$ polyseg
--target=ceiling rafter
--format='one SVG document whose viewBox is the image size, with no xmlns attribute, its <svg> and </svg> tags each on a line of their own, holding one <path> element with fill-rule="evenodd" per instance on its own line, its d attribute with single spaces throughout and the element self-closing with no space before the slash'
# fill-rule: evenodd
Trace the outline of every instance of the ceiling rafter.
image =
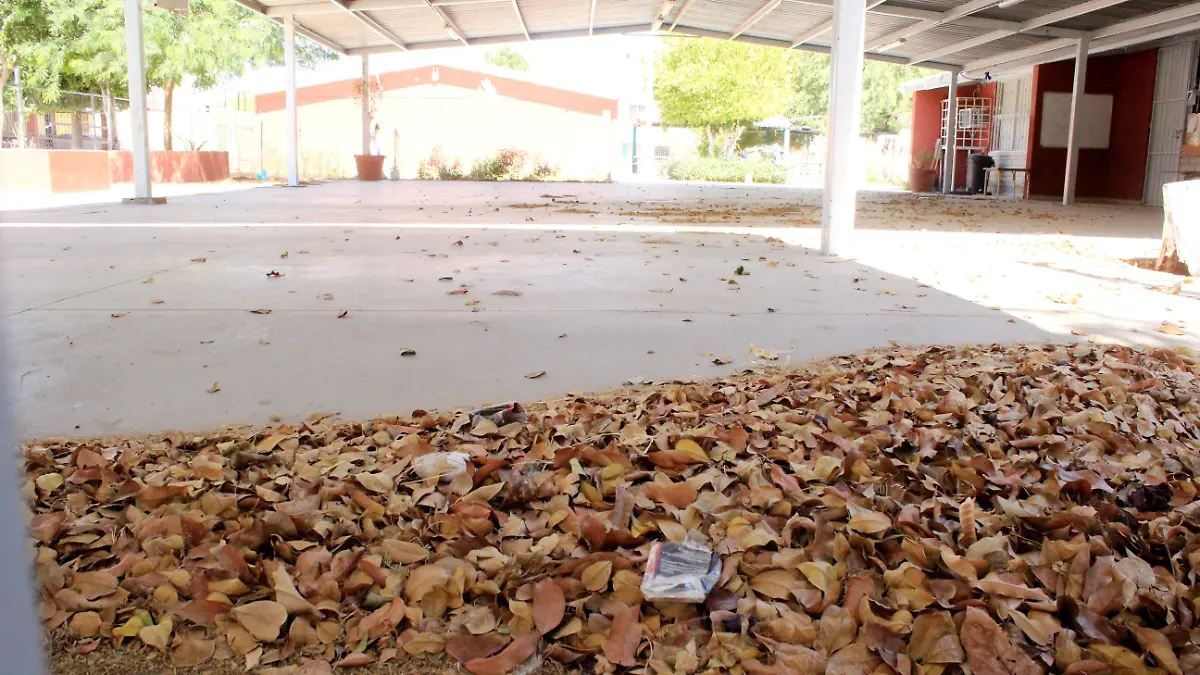
<svg viewBox="0 0 1200 675">
<path fill-rule="evenodd" d="M 511 3 L 521 28 L 522 33 L 524 34 L 527 41 L 531 40 L 530 34 L 525 20 L 517 0 L 511 0 Z"/>
<path fill-rule="evenodd" d="M 834 22 L 830 19 L 802 33 L 794 38 L 790 48 L 794 49 L 828 32 L 832 31 Z M 870 12 L 886 2 L 888 0 L 869 0 L 867 4 L 867 11 Z"/>
<path fill-rule="evenodd" d="M 683 0 L 673 21 L 670 30 L 671 32 L 675 31 L 676 27 L 694 0 Z"/>
<path fill-rule="evenodd" d="M 737 38 L 763 19 L 781 4 L 782 0 L 768 0 L 756 10 L 744 21 L 735 28 L 728 37 L 732 40 Z"/>
<path fill-rule="evenodd" d="M 1198 1 L 1113 24 L 1093 31 L 1089 35 L 1093 41 L 1155 27 L 1167 23 L 1200 16 L 1200 1 Z M 1070 39 L 1057 39 L 1017 50 L 1007 52 L 968 62 L 963 66 L 965 71 L 975 73 L 982 72 L 994 67 L 1014 61 L 1020 61 L 1043 54 L 1074 46 L 1078 40 Z"/>
<path fill-rule="evenodd" d="M 964 51 L 1023 32 L 1035 30 L 1044 26 L 1073 18 L 1104 9 L 1129 1 L 1130 0 L 1090 0 L 1065 9 L 1029 19 L 1013 29 L 1000 29 L 975 38 L 944 46 L 922 54 L 910 60 L 913 65 L 947 55 Z"/>
<path fill-rule="evenodd" d="M 952 9 L 939 13 L 935 17 L 918 21 L 917 23 L 892 32 L 874 40 L 865 48 L 869 51 L 874 51 L 897 42 L 903 41 L 943 24 L 952 22 L 958 19 L 994 6 L 997 0 L 971 0 L 971 1 Z"/>
<path fill-rule="evenodd" d="M 403 51 L 408 49 L 407 44 L 392 32 L 367 15 L 352 10 L 346 6 L 345 0 L 328 0 L 333 4 L 382 37 L 390 42 L 399 49 Z"/>
<path fill-rule="evenodd" d="M 662 0 L 657 7 L 655 13 L 652 23 L 652 32 L 658 32 L 668 16 L 674 8 L 675 0 Z"/>
<path fill-rule="evenodd" d="M 430 0 L 424 0 L 424 4 L 438 14 L 441 19 L 448 34 L 459 41 L 464 45 L 469 46 L 470 43 L 454 22 L 441 7 L 435 4 Z"/>
</svg>

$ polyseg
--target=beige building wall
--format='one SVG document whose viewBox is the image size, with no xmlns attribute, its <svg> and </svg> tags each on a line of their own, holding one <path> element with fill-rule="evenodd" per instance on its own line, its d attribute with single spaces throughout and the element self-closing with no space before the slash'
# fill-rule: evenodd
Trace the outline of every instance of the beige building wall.
<svg viewBox="0 0 1200 675">
<path fill-rule="evenodd" d="M 569 179 L 606 179 L 619 165 L 622 139 L 617 122 L 605 116 L 592 115 L 458 87 L 427 85 L 384 92 L 374 119 L 381 126 L 377 139 L 386 158 L 384 172 L 390 172 L 394 162 L 402 178 L 415 178 L 420 161 L 427 160 L 438 145 L 444 156 L 459 160 L 465 173 L 474 161 L 495 155 L 500 149 L 517 148 L 558 168 L 558 177 Z M 310 178 L 348 178 L 356 175 L 353 155 L 361 153 L 361 116 L 358 100 L 342 98 L 298 107 L 300 163 L 301 175 Z M 270 175 L 286 174 L 284 143 L 284 110 L 259 114 L 263 124 L 263 164 Z"/>
</svg>

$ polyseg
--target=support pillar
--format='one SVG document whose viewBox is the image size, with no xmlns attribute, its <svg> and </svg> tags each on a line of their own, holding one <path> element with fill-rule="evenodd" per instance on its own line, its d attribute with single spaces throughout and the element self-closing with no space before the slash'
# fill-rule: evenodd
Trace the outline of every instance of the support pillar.
<svg viewBox="0 0 1200 675">
<path fill-rule="evenodd" d="M 783 155 L 785 159 L 790 156 L 791 133 L 790 120 L 784 129 L 783 140 Z"/>
<path fill-rule="evenodd" d="M 1077 47 L 1074 78 L 1072 92 L 1070 121 L 1066 170 L 1064 183 L 1063 204 L 1069 205 L 1075 202 L 1079 157 L 1079 144 L 1080 140 L 1077 133 L 1081 113 L 1080 100 L 1085 92 L 1088 52 L 1090 44 L 1090 37 L 1085 35 L 1079 39 Z"/>
<path fill-rule="evenodd" d="M 27 125 L 27 120 L 25 117 L 23 99 L 23 89 L 21 81 L 21 68 L 19 65 L 14 68 L 14 83 L 16 103 L 16 109 L 18 121 L 17 138 L 17 147 L 23 149 L 27 147 L 26 133 Z"/>
<path fill-rule="evenodd" d="M 369 56 L 365 53 L 362 57 L 361 105 L 362 129 L 362 155 L 373 155 L 371 145 L 371 120 L 370 102 L 371 92 L 370 83 Z"/>
<path fill-rule="evenodd" d="M 856 184 L 859 179 L 856 142 L 859 135 L 866 8 L 865 2 L 842 1 L 834 2 L 831 56 L 832 66 L 827 128 L 828 137 L 822 217 L 821 252 L 826 255 L 845 255 L 849 250 L 855 222 Z"/>
<path fill-rule="evenodd" d="M 288 186 L 299 187 L 298 149 L 298 123 L 297 119 L 295 33 L 294 15 L 289 13 L 283 17 L 286 85 L 286 135 L 285 142 L 287 159 L 288 179 Z"/>
<path fill-rule="evenodd" d="M 134 199 L 125 201 L 136 203 L 162 203 L 166 200 L 155 200 L 152 195 L 147 115 L 146 73 L 145 69 L 143 23 L 141 0 L 124 0 L 124 13 L 127 56 L 128 86 L 130 98 L 130 135 L 129 142 L 133 160 Z"/>
<path fill-rule="evenodd" d="M 957 89 L 959 72 L 951 70 L 948 90 L 947 121 L 947 134 L 945 158 L 943 164 L 943 193 L 948 194 L 953 193 L 956 173 L 957 147 L 956 141 L 958 116 L 957 103 Z"/>
</svg>

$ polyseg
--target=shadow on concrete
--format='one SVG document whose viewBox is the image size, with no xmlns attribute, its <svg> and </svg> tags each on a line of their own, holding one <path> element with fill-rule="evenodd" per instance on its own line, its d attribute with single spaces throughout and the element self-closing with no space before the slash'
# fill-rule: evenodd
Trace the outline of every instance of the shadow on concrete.
<svg viewBox="0 0 1200 675">
<path fill-rule="evenodd" d="M 628 382 L 714 377 L 754 365 L 796 363 L 892 344 L 1041 342 L 1063 338 L 1018 318 L 853 261 L 836 260 L 769 233 L 648 231 L 640 226 L 561 229 L 518 223 L 519 230 L 495 225 L 403 227 L 11 227 L 0 230 L 1 327 L 8 335 L 10 369 L 5 383 L 14 394 L 20 436 L 106 434 L 266 422 L 274 416 L 294 422 L 319 409 L 358 418 L 419 408 L 450 408 L 511 399 L 533 401 L 581 390 L 608 390 Z"/>
</svg>

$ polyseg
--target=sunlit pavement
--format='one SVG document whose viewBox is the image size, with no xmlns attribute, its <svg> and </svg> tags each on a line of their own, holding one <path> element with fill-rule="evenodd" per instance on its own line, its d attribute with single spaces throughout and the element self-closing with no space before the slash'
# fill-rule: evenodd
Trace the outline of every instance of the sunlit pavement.
<svg viewBox="0 0 1200 675">
<path fill-rule="evenodd" d="M 293 421 L 320 410 L 352 417 L 516 399 L 526 401 L 648 380 L 712 377 L 752 365 L 794 363 L 896 342 L 949 344 L 1092 339 L 1166 346 L 1199 344 L 1196 290 L 1185 279 L 1139 269 L 1118 260 L 1155 254 L 1162 212 L 1145 207 L 948 199 L 877 193 L 862 197 L 853 260 L 829 259 L 817 253 L 820 195 L 817 191 L 764 186 L 421 183 L 338 182 L 298 189 L 264 188 L 172 197 L 166 207 L 78 204 L 42 211 L 7 211 L 0 229 L 0 316 L 9 346 L 7 379 L 21 436 L 86 435 L 267 422 L 273 415 Z"/>
</svg>

